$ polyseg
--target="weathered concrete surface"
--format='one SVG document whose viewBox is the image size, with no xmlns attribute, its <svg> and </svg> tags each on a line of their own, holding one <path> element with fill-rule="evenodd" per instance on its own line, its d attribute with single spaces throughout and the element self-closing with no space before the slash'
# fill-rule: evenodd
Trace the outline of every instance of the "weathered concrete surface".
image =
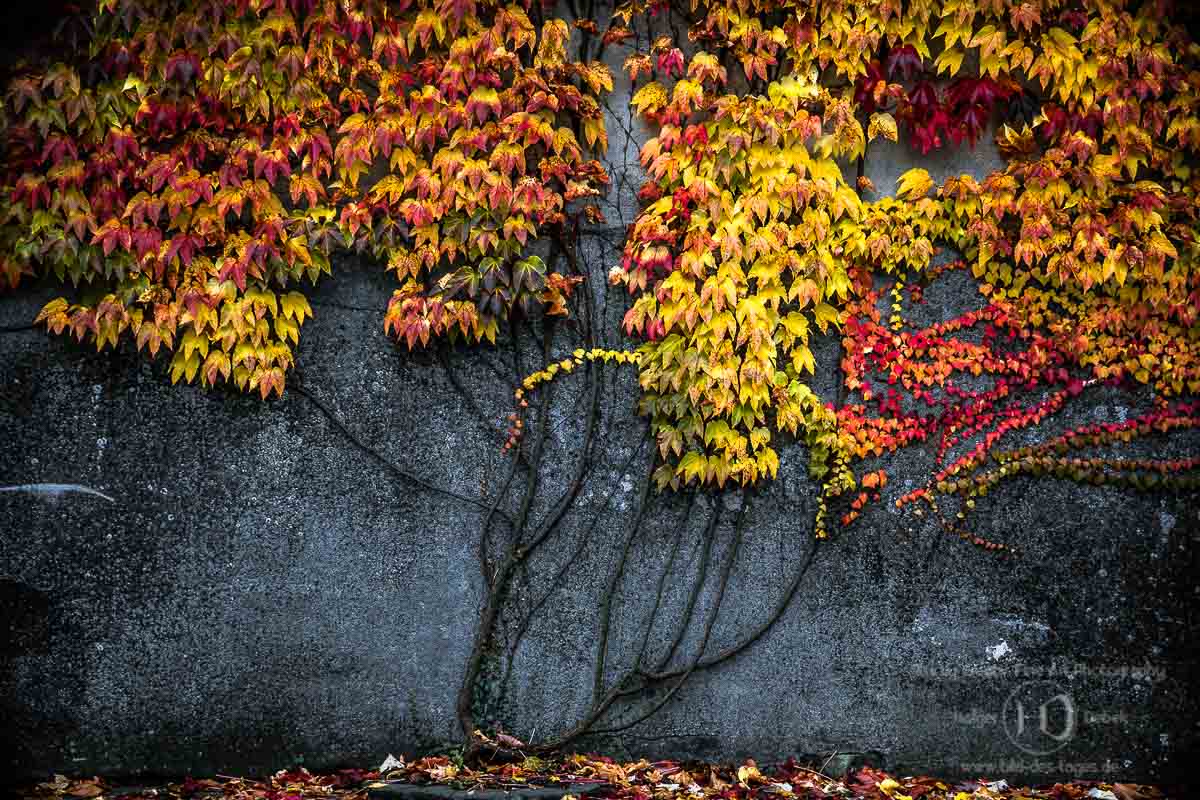
<svg viewBox="0 0 1200 800">
<path fill-rule="evenodd" d="M 98 355 L 35 331 L 0 332 L 0 486 L 59 485 L 0 492 L 0 705 L 4 714 L 3 774 L 11 779 L 50 773 L 185 773 L 376 762 L 389 752 L 419 752 L 456 739 L 453 706 L 482 594 L 478 505 L 416 486 L 352 444 L 307 398 L 291 390 L 273 402 L 170 385 L 164 370 L 128 353 Z M 1195 496 L 1147 495 L 1047 481 L 1017 481 L 990 495 L 974 519 L 980 533 L 1022 548 L 1020 559 L 993 557 L 950 538 L 929 520 L 896 513 L 887 502 L 928 475 L 933 456 L 919 448 L 887 462 L 892 481 L 882 506 L 820 550 L 776 627 L 735 660 L 693 676 L 659 715 L 618 735 L 582 743 L 621 754 L 775 761 L 794 754 L 858 753 L 898 770 L 1052 778 L 1063 774 L 1170 779 L 1182 775 L 1197 744 L 1195 576 L 1200 507 Z M 509 347 L 450 352 L 452 378 L 434 354 L 406 354 L 382 336 L 382 313 L 393 286 L 376 266 L 346 263 L 313 293 L 316 316 L 304 329 L 292 386 L 302 386 L 392 464 L 461 497 L 492 501 L 508 472 L 499 432 L 517 373 Z M 575 723 L 591 699 L 599 606 L 629 526 L 645 464 L 632 373 L 605 372 L 599 446 L 579 502 L 508 600 L 501 644 L 513 646 L 527 609 L 547 597 L 515 649 L 494 655 L 483 697 L 487 713 L 523 739 L 542 739 Z M 805 473 L 803 448 L 784 447 L 781 475 L 757 496 L 707 653 L 717 652 L 768 618 L 809 549 L 816 489 Z M 701 533 L 714 499 L 701 497 L 687 525 L 684 497 L 658 498 L 634 544 L 614 604 L 609 680 L 637 651 L 669 553 L 680 542 L 648 649 L 653 661 L 666 654 L 699 569 Z M 615 344 L 624 301 L 602 281 L 636 209 L 638 131 L 624 112 L 627 84 L 612 96 L 609 227 L 591 232 L 584 249 L 606 341 Z M 580 454 L 579 376 L 557 383 L 535 520 L 546 513 Z M 740 496 L 728 495 L 693 623 L 670 665 L 687 664 L 712 604 Z M 1063 742 L 1011 735 L 1018 706 L 1034 721 L 1039 705 L 1058 695 L 1068 698 L 1077 723 Z M 1097 389 L 1066 420 L 1119 419 L 1144 400 Z M 903 148 L 875 143 L 867 173 L 883 191 L 918 158 Z M 922 314 L 946 316 L 976 300 L 960 275 L 931 286 Z M 50 294 L 37 288 L 0 299 L 0 327 L 26 324 Z M 952 151 L 931 163 L 935 177 L 994 168 L 995 154 Z M 836 350 L 826 342 L 816 388 L 832 397 Z M 541 362 L 531 335 L 518 350 L 523 371 Z M 557 353 L 576 346 L 571 324 L 560 331 Z M 1171 447 L 1195 452 L 1193 439 Z"/>
<path fill-rule="evenodd" d="M 375 760 L 390 751 L 414 752 L 454 738 L 452 706 L 481 594 L 476 507 L 411 486 L 349 443 L 308 400 L 292 392 L 272 402 L 170 385 L 162 370 L 129 355 L 98 355 L 34 331 L 0 334 L 0 485 L 77 484 L 114 499 L 73 491 L 0 493 L 0 702 L 4 703 L 7 774 L 210 771 Z M 630 753 L 772 760 L 795 753 L 876 752 L 893 768 L 950 772 L 1104 773 L 1109 758 L 1122 775 L 1170 777 L 1195 745 L 1195 545 L 1200 526 L 1196 497 L 1154 496 L 1047 481 L 1014 483 L 991 497 L 975 518 L 981 533 L 1023 548 L 1021 559 L 1003 559 L 966 547 L 923 520 L 881 509 L 819 550 L 797 596 L 775 629 L 735 661 L 694 677 L 660 715 L 599 746 Z M 378 330 L 389 286 L 364 271 L 348 270 L 316 292 L 316 318 L 304 331 L 296 380 L 384 455 L 424 479 L 465 496 L 491 498 L 507 470 L 494 428 L 506 407 L 502 351 L 454 354 L 454 373 L 492 419 L 478 420 L 434 358 L 399 353 Z M 598 604 L 635 502 L 641 455 L 622 470 L 640 436 L 629 375 L 618 374 L 604 401 L 601 458 L 551 551 L 513 594 L 508 635 L 566 558 L 575 561 L 523 639 L 505 685 L 492 687 L 493 708 L 514 735 L 531 739 L 567 727 L 583 712 L 590 693 Z M 808 547 L 815 488 L 803 473 L 803 450 L 791 447 L 779 479 L 758 497 L 713 636 L 715 651 L 767 617 Z M 664 653 L 692 586 L 707 497 L 683 529 L 684 501 L 659 499 L 633 549 L 616 607 L 612 649 L 618 664 L 635 650 L 662 569 L 676 536 L 684 533 L 650 651 Z M 1050 677 L 1075 705 L 1080 725 L 1061 750 L 1041 760 L 1021 751 L 1004 732 L 1005 701 L 1024 681 Z M 555 408 L 542 511 L 573 460 L 579 434 L 570 383 Z M 707 614 L 738 498 L 729 497 L 697 615 Z M 928 472 L 930 456 L 917 450 L 889 464 L 896 492 Z M 1073 420 L 1118 418 L 1132 401 L 1113 392 L 1076 413 Z M 2 301 L 3 325 L 28 319 L 43 298 L 34 292 Z M 1033 686 L 1029 709 L 1058 692 Z M 697 623 L 681 649 L 694 652 Z M 1131 666 L 1146 675 L 1103 674 Z"/>
<path fill-rule="evenodd" d="M 77 484 L 113 498 L 74 492 L 0 492 L 0 702 L 4 704 L 7 774 L 208 771 L 378 759 L 389 751 L 418 751 L 454 737 L 452 706 L 480 598 L 477 508 L 412 486 L 354 447 L 306 399 L 291 392 L 272 402 L 170 385 L 162 371 L 130 355 L 96 355 L 34 331 L 0 334 L 0 485 Z M 774 630 L 737 660 L 695 677 L 660 715 L 602 746 L 655 755 L 781 758 L 793 753 L 876 751 L 897 768 L 960 772 L 1102 773 L 1109 757 L 1124 775 L 1169 776 L 1194 746 L 1195 546 L 1200 525 L 1196 497 L 1152 496 L 1052 482 L 1017 482 L 992 496 L 976 518 L 982 533 L 1023 548 L 1021 559 L 998 558 L 959 544 L 925 521 L 881 510 L 821 548 L 793 603 Z M 486 351 L 453 356 L 455 374 L 493 419 L 477 420 L 434 359 L 400 353 L 378 331 L 388 285 L 364 272 L 349 271 L 320 289 L 299 353 L 297 381 L 387 457 L 430 482 L 466 496 L 491 498 L 507 469 L 494 430 L 506 406 L 505 353 Z M 516 736 L 535 737 L 569 726 L 583 710 L 590 694 L 598 602 L 629 522 L 642 456 L 621 470 L 641 434 L 631 408 L 631 377 L 616 375 L 604 405 L 601 459 L 550 553 L 514 594 L 509 632 L 567 557 L 576 561 L 525 636 L 506 684 L 493 690 L 496 711 Z M 779 477 L 757 500 L 713 637 L 715 650 L 766 618 L 808 547 L 815 492 L 794 446 Z M 1045 764 L 1019 750 L 1003 732 L 1004 701 L 1026 679 L 1051 677 L 1091 719 Z M 659 500 L 633 550 L 616 608 L 613 652 L 632 654 L 684 510 L 681 497 Z M 660 654 L 672 638 L 696 569 L 705 498 L 686 531 L 650 648 Z M 569 384 L 555 412 L 545 506 L 579 439 Z M 927 472 L 930 455 L 915 451 L 889 465 L 897 492 Z M 3 324 L 28 319 L 41 299 L 34 293 L 2 301 Z M 1129 400 L 1113 394 L 1073 417 L 1116 418 Z M 712 556 L 718 565 L 733 538 L 728 510 Z M 1099 673 L 1112 666 L 1148 669 L 1147 679 Z M 714 566 L 696 612 L 706 614 L 713 595 Z"/>
</svg>

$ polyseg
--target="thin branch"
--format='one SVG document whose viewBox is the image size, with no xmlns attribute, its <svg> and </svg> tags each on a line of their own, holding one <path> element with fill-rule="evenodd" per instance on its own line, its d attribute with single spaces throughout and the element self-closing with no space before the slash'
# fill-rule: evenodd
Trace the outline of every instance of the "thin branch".
<svg viewBox="0 0 1200 800">
<path fill-rule="evenodd" d="M 518 550 L 517 555 L 520 560 L 525 560 L 552 534 L 581 491 L 585 478 L 591 469 L 591 456 L 599 415 L 599 388 L 601 380 L 600 366 L 594 362 L 587 362 L 588 390 L 590 405 L 587 416 L 581 455 L 574 474 L 566 490 L 536 529 L 530 542 Z M 595 316 L 590 291 L 586 293 L 589 302 L 586 306 L 587 311 L 582 320 L 585 342 L 591 347 L 594 343 L 591 321 Z M 566 256 L 573 272 L 579 273 L 574 251 L 559 243 L 559 247 Z M 548 348 L 544 360 L 551 360 Z"/>
<path fill-rule="evenodd" d="M 709 657 L 701 660 L 696 664 L 696 669 L 708 669 L 734 657 L 752 645 L 773 627 L 790 604 L 804 577 L 813 563 L 818 547 L 818 540 L 814 538 L 806 556 L 800 563 L 793 578 L 768 618 L 740 641 Z M 644 676 L 649 680 L 667 680 L 682 674 L 683 670 L 678 669 Z"/>
<path fill-rule="evenodd" d="M 660 608 L 666 581 L 670 574 L 679 550 L 683 534 L 688 528 L 697 493 L 693 492 L 689 496 L 689 500 L 682 523 L 678 526 L 675 544 L 658 583 L 655 600 L 639 651 L 632 670 L 638 670 L 644 658 L 657 615 Z"/>
<path fill-rule="evenodd" d="M 546 386 L 543 391 L 538 427 L 539 433 L 533 449 L 526 489 L 505 555 L 498 567 L 484 603 L 471 652 L 466 666 L 456 702 L 456 711 L 460 726 L 467 740 L 472 740 L 475 724 L 472 708 L 476 682 L 482 668 L 484 655 L 492 640 L 499 617 L 502 597 L 509 587 L 513 572 L 520 562 L 516 555 L 536 489 L 541 457 L 546 439 L 552 386 Z M 548 360 L 552 348 L 554 326 L 547 324 L 543 331 L 543 343 L 544 357 Z M 514 335 L 514 353 L 519 352 Z"/>
<path fill-rule="evenodd" d="M 704 532 L 703 544 L 700 556 L 698 573 L 674 638 L 669 648 L 656 664 L 655 671 L 660 671 L 668 665 L 682 642 L 694 612 L 695 606 L 706 582 L 708 565 L 715 536 L 715 530 L 723 509 L 723 500 L 719 496 Z"/>
<path fill-rule="evenodd" d="M 696 657 L 666 694 L 645 712 L 631 721 L 607 728 L 593 729 L 589 732 L 593 734 L 612 734 L 634 727 L 655 714 L 670 701 L 700 664 L 709 641 L 723 602 L 729 578 L 743 539 L 746 514 L 749 506 L 749 492 L 743 495 L 736 523 L 734 540 L 722 571 L 712 609 L 705 626 L 701 641 L 697 649 Z M 719 507 L 713 516 L 719 515 Z"/>
<path fill-rule="evenodd" d="M 488 590 L 491 590 L 493 583 L 493 576 L 488 574 L 488 563 L 490 559 L 490 554 L 488 546 L 488 537 L 491 527 L 492 520 L 498 512 L 500 503 L 507 494 L 515 477 L 518 463 L 515 458 L 511 463 L 507 477 L 502 487 L 496 494 L 481 525 L 479 552 L 481 572 Z"/>
<path fill-rule="evenodd" d="M 593 681 L 593 702 L 599 699 L 602 692 L 607 656 L 612 606 L 621 579 L 628 561 L 628 556 L 633 542 L 640 529 L 648 503 L 651 480 L 651 469 L 646 470 L 638 502 L 638 508 L 626 539 L 619 559 L 613 571 L 607 586 L 607 590 L 601 598 L 600 617 L 600 631 L 597 644 L 597 655 Z"/>
<path fill-rule="evenodd" d="M 474 397 L 459 379 L 448 357 L 443 348 L 438 348 L 437 356 L 452 386 L 470 410 L 474 413 L 482 427 L 495 437 L 504 439 L 504 432 L 496 427 L 489 417 L 478 404 Z M 530 463 L 523 450 L 518 448 L 516 453 L 518 462 L 527 467 Z"/>
<path fill-rule="evenodd" d="M 480 499 L 467 496 L 446 488 L 440 487 L 406 470 L 363 441 L 346 426 L 343 421 L 322 402 L 302 386 L 293 384 L 289 388 L 298 395 L 305 398 L 324 414 L 333 426 L 359 449 L 374 459 L 407 482 L 438 494 L 464 502 L 485 511 L 492 512 L 492 508 Z M 512 522 L 511 518 L 503 512 L 495 512 L 507 521 Z"/>
<path fill-rule="evenodd" d="M 596 527 L 607 511 L 621 481 L 627 473 L 629 465 L 642 449 L 649 436 L 648 430 L 636 449 L 632 451 L 622 464 L 616 480 L 607 493 L 599 511 L 593 515 L 591 521 L 571 556 L 563 561 L 546 591 L 524 616 L 511 645 L 507 668 L 500 686 L 505 685 L 510 675 L 516 651 L 528 630 L 534 618 L 554 593 L 561 587 L 565 577 L 591 539 Z"/>
<path fill-rule="evenodd" d="M 525 560 L 552 534 L 582 489 L 584 479 L 591 468 L 591 453 L 599 411 L 599 369 L 593 366 L 588 369 L 590 386 L 591 404 L 586 423 L 582 454 L 577 464 L 575 473 L 567 489 L 555 505 L 539 525 L 528 545 L 522 546 L 517 553 L 520 560 Z"/>
<path fill-rule="evenodd" d="M 691 492 L 682 525 L 677 526 L 675 543 L 659 580 L 656 595 L 655 603 L 650 615 L 640 649 L 633 666 L 622 675 L 599 702 L 595 703 L 583 720 L 565 734 L 538 747 L 541 752 L 556 750 L 568 742 L 586 733 L 597 720 L 601 718 L 612 704 L 626 693 L 626 685 L 635 675 L 640 668 L 661 602 L 666 583 L 678 554 L 695 499 L 695 492 Z"/>
</svg>

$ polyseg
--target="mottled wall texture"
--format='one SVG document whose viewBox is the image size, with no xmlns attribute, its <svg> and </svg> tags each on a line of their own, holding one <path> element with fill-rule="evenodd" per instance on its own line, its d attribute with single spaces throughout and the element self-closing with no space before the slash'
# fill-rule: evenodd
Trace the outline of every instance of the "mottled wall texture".
<svg viewBox="0 0 1200 800">
<path fill-rule="evenodd" d="M 316 290 L 288 391 L 277 401 L 171 385 L 164 368 L 128 352 L 97 354 L 25 327 L 55 289 L 39 286 L 0 298 L 0 602 L 0 687 L 5 778 L 71 773 L 195 773 L 378 762 L 385 754 L 430 750 L 458 739 L 453 706 L 483 597 L 479 527 L 490 503 L 512 510 L 519 493 L 503 491 L 511 460 L 500 449 L 514 383 L 542 361 L 540 327 L 503 346 L 407 353 L 383 336 L 383 312 L 393 286 L 379 265 L 344 260 Z M 694 675 L 660 713 L 618 735 L 581 743 L 613 753 L 773 761 L 792 755 L 859 754 L 895 770 L 1050 779 L 1063 774 L 1173 779 L 1191 767 L 1184 755 L 1199 749 L 1195 683 L 1198 499 L 1030 479 L 1010 482 L 981 502 L 974 523 L 981 534 L 1021 548 L 1020 557 L 1000 557 L 963 544 L 928 519 L 897 512 L 891 500 L 927 477 L 934 454 L 918 448 L 882 463 L 892 476 L 883 504 L 812 554 L 816 486 L 806 475 L 804 449 L 784 448 L 781 475 L 757 493 L 708 647 L 714 652 L 769 619 L 803 565 L 809 565 L 776 625 L 736 659 Z M 506 602 L 500 639 L 483 688 L 487 714 L 521 739 L 543 738 L 572 725 L 591 701 L 599 613 L 649 464 L 631 369 L 603 372 L 598 446 L 575 504 Z M 614 594 L 610 648 L 614 670 L 635 652 L 661 585 L 661 608 L 648 647 L 665 655 L 701 570 L 702 532 L 716 498 L 653 497 Z M 589 229 L 583 247 L 607 344 L 623 346 L 617 326 L 626 301 L 603 282 L 636 210 L 638 132 L 627 117 L 628 85 L 612 96 L 608 226 Z M 555 383 L 534 518 L 547 514 L 576 465 L 586 402 L 576 377 Z M 901 146 L 874 143 L 866 172 L 883 191 L 919 159 L 938 178 L 964 171 L 984 175 L 999 162 L 986 145 L 924 160 Z M 702 620 L 731 547 L 737 493 L 726 495 L 694 613 Z M 955 273 L 930 287 L 917 315 L 945 319 L 979 301 L 967 277 Z M 1083 396 L 1063 424 L 1121 419 L 1147 401 L 1112 389 Z M 831 399 L 836 391 L 837 342 L 827 341 L 816 384 Z M 569 322 L 558 325 L 556 355 L 578 346 L 578 330 Z M 699 647 L 699 625 L 691 625 L 679 645 L 683 656 Z"/>
</svg>

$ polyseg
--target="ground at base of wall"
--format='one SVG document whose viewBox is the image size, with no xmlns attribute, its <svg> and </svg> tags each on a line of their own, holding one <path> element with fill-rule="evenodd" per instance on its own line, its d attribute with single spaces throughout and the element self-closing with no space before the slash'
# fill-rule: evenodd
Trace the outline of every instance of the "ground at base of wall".
<svg viewBox="0 0 1200 800">
<path fill-rule="evenodd" d="M 389 756 L 381 770 L 348 769 L 316 775 L 303 768 L 282 771 L 263 779 L 229 777 L 187 778 L 180 783 L 55 776 L 53 780 L 17 791 L 16 796 L 30 800 L 564 800 L 888 800 L 1184 800 L 1189 796 L 1183 788 L 1073 780 L 1040 787 L 1023 787 L 994 776 L 972 780 L 946 780 L 925 776 L 896 776 L 865 766 L 838 778 L 793 762 L 767 769 L 748 761 L 740 765 L 638 761 L 624 764 L 598 755 L 575 755 L 550 759 L 532 758 L 473 769 L 448 756 L 426 757 L 409 763 Z"/>
</svg>

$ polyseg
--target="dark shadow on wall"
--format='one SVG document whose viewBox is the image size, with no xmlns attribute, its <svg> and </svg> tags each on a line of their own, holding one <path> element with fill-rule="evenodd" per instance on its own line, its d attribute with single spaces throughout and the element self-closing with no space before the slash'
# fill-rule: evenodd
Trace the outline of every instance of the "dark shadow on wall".
<svg viewBox="0 0 1200 800">
<path fill-rule="evenodd" d="M 7 665 L 12 659 L 22 655 L 47 654 L 49 650 L 49 629 L 50 599 L 48 594 L 28 585 L 9 579 L 0 579 L 0 664 Z"/>
<path fill-rule="evenodd" d="M 40 45 L 45 44 L 59 25 L 86 4 L 87 0 L 77 0 L 73 3 L 66 0 L 42 0 L 38 2 L 7 2 L 0 4 L 0 79 L 7 81 L 10 69 L 18 60 L 34 55 Z"/>
<path fill-rule="evenodd" d="M 28 708 L 23 705 L 23 695 L 26 687 L 22 678 L 23 662 L 49 655 L 55 635 L 55 610 L 50 594 L 25 583 L 0 577 L 0 719 L 4 720 L 0 740 L 4 763 L 13 768 L 36 757 L 37 737 L 31 735 Z M 43 737 L 51 730 L 55 736 L 65 736 L 72 724 L 67 718 L 53 714 L 51 709 L 44 709 L 46 716 L 35 723 Z M 0 777 L 0 784 L 4 783 L 11 770 L 6 769 Z"/>
</svg>

